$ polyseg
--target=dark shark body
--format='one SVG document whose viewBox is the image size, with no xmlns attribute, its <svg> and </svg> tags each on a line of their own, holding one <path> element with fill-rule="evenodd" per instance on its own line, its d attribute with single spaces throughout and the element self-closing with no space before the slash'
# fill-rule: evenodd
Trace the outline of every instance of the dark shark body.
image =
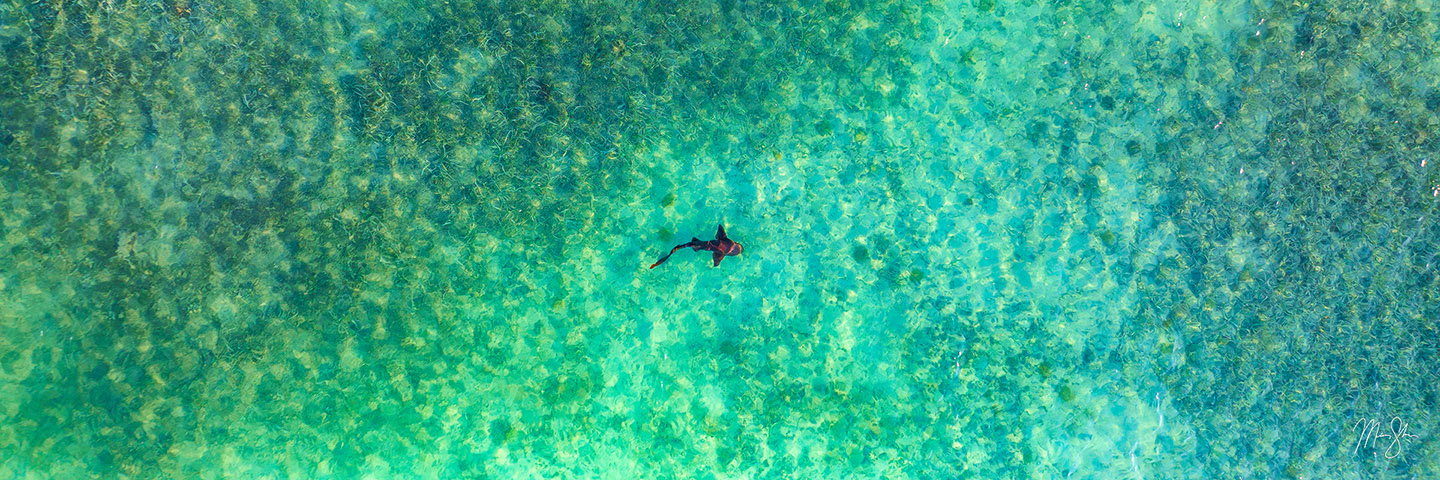
<svg viewBox="0 0 1440 480">
<path fill-rule="evenodd" d="M 668 260 L 670 256 L 677 251 L 684 248 L 691 248 L 696 251 L 712 251 L 713 266 L 718 266 L 725 256 L 738 256 L 743 250 L 741 245 L 729 239 L 725 232 L 723 225 L 719 225 L 715 240 L 703 241 L 693 237 L 691 241 L 674 247 L 671 251 L 649 267 L 652 269 Z"/>
</svg>

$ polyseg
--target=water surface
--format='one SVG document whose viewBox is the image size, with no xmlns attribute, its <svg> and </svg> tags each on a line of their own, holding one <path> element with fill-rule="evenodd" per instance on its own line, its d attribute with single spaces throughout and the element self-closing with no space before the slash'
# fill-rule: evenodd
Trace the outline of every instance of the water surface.
<svg viewBox="0 0 1440 480">
<path fill-rule="evenodd" d="M 1057 2 L 1037 1 L 607 2 L 601 1 L 268 3 L 167 1 L 0 4 L 0 469 L 9 478 L 1438 478 L 1440 205 L 1440 20 L 1433 2 Z M 714 269 L 705 253 L 682 252 L 654 271 L 645 267 L 690 237 L 709 239 L 720 222 L 746 252 Z"/>
</svg>

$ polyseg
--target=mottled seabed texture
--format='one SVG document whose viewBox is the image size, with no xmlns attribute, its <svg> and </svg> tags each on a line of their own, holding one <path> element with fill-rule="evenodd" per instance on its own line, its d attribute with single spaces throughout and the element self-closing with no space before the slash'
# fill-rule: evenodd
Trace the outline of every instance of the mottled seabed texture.
<svg viewBox="0 0 1440 480">
<path fill-rule="evenodd" d="M 707 2 L 549 1 L 262 3 L 192 0 L 68 2 L 5 0 L 0 13 L 0 478 L 1440 478 L 1440 198 L 1440 6 L 1431 0 L 1077 2 L 1040 0 Z M 645 268 L 673 245 L 712 234 L 721 221 L 746 252 L 712 269 L 707 255 L 684 251 L 656 270 Z"/>
</svg>

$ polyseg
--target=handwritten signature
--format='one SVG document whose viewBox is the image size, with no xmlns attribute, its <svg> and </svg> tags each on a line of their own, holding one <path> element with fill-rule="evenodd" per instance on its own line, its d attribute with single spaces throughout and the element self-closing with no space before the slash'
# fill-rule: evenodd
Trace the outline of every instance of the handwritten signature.
<svg viewBox="0 0 1440 480">
<path fill-rule="evenodd" d="M 1392 459 L 1400 455 L 1404 440 L 1408 438 L 1419 439 L 1418 435 L 1408 433 L 1408 424 L 1397 416 L 1391 418 L 1388 423 L 1382 424 L 1379 419 L 1360 418 L 1351 429 L 1352 432 L 1359 431 L 1359 435 L 1352 453 L 1358 453 L 1362 448 L 1369 450 L 1377 448 L 1377 444 L 1388 441 L 1389 443 L 1383 452 L 1386 459 Z M 1382 430 L 1382 426 L 1388 428 L 1388 430 Z"/>
</svg>

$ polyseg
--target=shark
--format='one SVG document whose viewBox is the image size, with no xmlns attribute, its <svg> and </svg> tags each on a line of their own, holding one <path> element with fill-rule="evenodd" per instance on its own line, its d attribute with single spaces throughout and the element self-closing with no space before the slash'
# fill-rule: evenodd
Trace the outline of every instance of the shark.
<svg viewBox="0 0 1440 480">
<path fill-rule="evenodd" d="M 690 248 L 696 251 L 712 251 L 713 266 L 718 266 L 725 257 L 741 255 L 743 249 L 742 245 L 733 241 L 727 236 L 724 226 L 719 224 L 716 234 L 716 239 L 704 241 L 694 237 L 689 242 L 676 246 L 648 268 L 652 269 L 668 260 L 671 255 L 684 248 Z"/>
</svg>

